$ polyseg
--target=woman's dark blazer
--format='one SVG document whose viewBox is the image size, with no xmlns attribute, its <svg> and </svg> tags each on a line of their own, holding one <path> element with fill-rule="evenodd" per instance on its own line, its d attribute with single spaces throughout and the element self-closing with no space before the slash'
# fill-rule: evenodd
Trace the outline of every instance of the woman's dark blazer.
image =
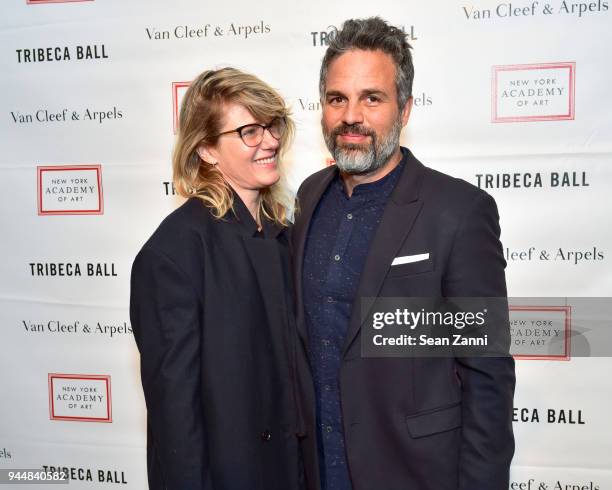
<svg viewBox="0 0 612 490">
<path fill-rule="evenodd" d="M 192 198 L 166 218 L 138 254 L 132 267 L 130 314 L 135 337 L 141 356 L 141 373 L 148 414 L 147 454 L 150 489 L 189 490 L 290 490 L 298 488 L 298 465 L 294 400 L 292 392 L 293 318 L 290 292 L 288 245 L 284 230 L 268 222 L 264 223 L 263 234 L 258 234 L 255 221 L 236 194 L 233 208 L 222 220 L 214 218 L 200 199 Z"/>
</svg>

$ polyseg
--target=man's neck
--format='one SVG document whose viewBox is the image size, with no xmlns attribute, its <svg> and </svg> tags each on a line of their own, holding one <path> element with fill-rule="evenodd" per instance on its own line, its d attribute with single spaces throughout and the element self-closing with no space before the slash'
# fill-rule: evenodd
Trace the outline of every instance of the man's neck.
<svg viewBox="0 0 612 490">
<path fill-rule="evenodd" d="M 344 183 L 347 195 L 351 198 L 354 188 L 358 185 L 374 182 L 383 178 L 396 168 L 402 159 L 402 155 L 401 148 L 398 146 L 394 152 L 383 166 L 373 172 L 360 174 L 350 174 L 341 171 L 340 174 Z"/>
</svg>

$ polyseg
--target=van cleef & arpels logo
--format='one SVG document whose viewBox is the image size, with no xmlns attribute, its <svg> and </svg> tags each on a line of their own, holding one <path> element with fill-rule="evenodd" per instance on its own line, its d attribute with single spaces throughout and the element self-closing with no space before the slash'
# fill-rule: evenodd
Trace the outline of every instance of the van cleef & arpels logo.
<svg viewBox="0 0 612 490">
<path fill-rule="evenodd" d="M 209 39 L 229 37 L 235 38 L 246 39 L 271 33 L 271 26 L 262 20 L 251 24 L 244 24 L 232 22 L 226 25 L 218 25 L 211 23 L 205 23 L 194 25 L 182 24 L 169 27 L 147 26 L 144 30 L 147 39 L 151 41 L 161 41 L 174 39 L 178 40 L 197 39 Z"/>
<path fill-rule="evenodd" d="M 609 11 L 609 5 L 607 0 L 600 0 L 589 2 L 579 2 L 567 0 L 545 2 L 536 0 L 529 0 L 525 2 L 501 2 L 495 5 L 487 5 L 485 9 L 473 4 L 461 6 L 461 12 L 464 19 L 470 21 L 484 21 L 496 19 L 510 20 L 540 16 L 549 16 L 569 15 L 573 17 L 581 18 L 588 15 L 595 15 L 601 13 L 605 13 Z"/>
<path fill-rule="evenodd" d="M 122 119 L 124 116 L 123 111 L 114 106 L 111 108 L 89 108 L 87 107 L 77 110 L 66 108 L 41 108 L 34 110 L 26 111 L 16 110 L 10 111 L 12 122 L 19 125 L 38 124 L 59 124 L 79 122 L 83 122 L 87 123 L 92 122 L 100 124 L 106 123 L 110 121 Z"/>
</svg>

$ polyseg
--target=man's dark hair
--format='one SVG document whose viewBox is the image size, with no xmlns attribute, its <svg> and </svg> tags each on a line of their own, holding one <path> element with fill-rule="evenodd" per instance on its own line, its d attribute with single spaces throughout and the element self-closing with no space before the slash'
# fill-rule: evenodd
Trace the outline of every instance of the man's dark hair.
<svg viewBox="0 0 612 490">
<path fill-rule="evenodd" d="M 321 65 L 319 87 L 321 100 L 324 99 L 326 87 L 326 78 L 329 66 L 333 60 L 345 53 L 352 50 L 381 51 L 391 56 L 396 66 L 396 89 L 399 109 L 402 110 L 412 93 L 412 86 L 414 75 L 414 68 L 410 51 L 411 47 L 406 38 L 406 34 L 402 30 L 390 25 L 380 17 L 371 17 L 366 19 L 350 19 L 344 22 L 341 28 L 332 39 L 327 49 Z"/>
</svg>

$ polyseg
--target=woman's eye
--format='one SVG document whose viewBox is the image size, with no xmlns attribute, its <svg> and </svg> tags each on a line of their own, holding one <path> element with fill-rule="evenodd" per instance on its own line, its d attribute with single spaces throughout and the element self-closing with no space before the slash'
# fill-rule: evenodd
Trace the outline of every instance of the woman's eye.
<svg viewBox="0 0 612 490">
<path fill-rule="evenodd" d="M 252 126 L 254 127 L 248 127 L 243 129 L 242 131 L 242 135 L 246 137 L 254 136 L 257 132 L 257 127 L 256 127 Z"/>
</svg>

